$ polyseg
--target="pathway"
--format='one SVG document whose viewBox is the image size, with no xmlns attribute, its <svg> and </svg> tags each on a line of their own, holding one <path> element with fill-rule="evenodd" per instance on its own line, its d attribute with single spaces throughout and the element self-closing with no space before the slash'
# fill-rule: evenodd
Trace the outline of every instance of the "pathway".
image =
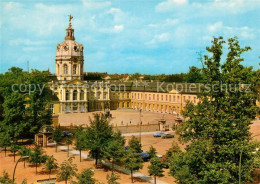
<svg viewBox="0 0 260 184">
<path fill-rule="evenodd" d="M 136 178 L 138 178 L 150 183 L 154 183 L 154 179 L 151 177 L 143 174 L 139 172 L 134 172 L 133 176 Z M 130 171 L 122 167 L 115 164 L 114 165 L 114 169 L 125 174 L 126 174 L 130 175 Z M 75 155 L 79 155 L 81 153 L 78 151 L 73 149 L 69 149 L 69 152 Z M 85 153 L 83 153 L 81 154 L 82 158 L 89 160 L 95 160 L 91 158 Z M 109 162 L 102 161 L 102 164 L 110 168 L 112 167 L 112 164 Z M 59 149 L 63 151 L 68 151 L 68 150 L 67 146 L 58 146 Z M 168 184 L 167 182 L 161 181 L 157 179 L 157 184 Z"/>
</svg>

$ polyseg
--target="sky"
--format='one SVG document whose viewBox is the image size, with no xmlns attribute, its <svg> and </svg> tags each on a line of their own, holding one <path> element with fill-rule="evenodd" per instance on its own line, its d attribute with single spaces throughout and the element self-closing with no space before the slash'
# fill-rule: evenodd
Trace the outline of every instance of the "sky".
<svg viewBox="0 0 260 184">
<path fill-rule="evenodd" d="M 8 0 L 0 0 L 0 73 L 4 73 L 12 66 L 20 67 L 27 71 L 27 61 L 29 61 L 29 67 L 34 69 L 55 71 L 55 64 L 56 46 L 64 40 L 69 14 L 73 15 L 72 25 L 75 30 L 74 34 L 77 42 L 84 45 L 84 72 L 126 73 L 159 74 L 163 73 L 167 74 L 187 72 L 190 66 L 202 67 L 199 58 L 199 52 L 203 55 L 208 54 L 205 48 L 210 45 L 213 37 L 223 36 L 226 40 L 237 35 L 241 46 L 250 46 L 252 50 L 244 54 L 245 60 L 243 65 L 252 66 L 256 69 L 260 69 L 260 0 L 122 0 L 96 1 L 83 0 L 79 1 L 73 0 L 45 0 L 41 1 L 27 0 L 12 1 Z M 225 46 L 225 53 L 227 52 L 227 46 Z"/>
</svg>

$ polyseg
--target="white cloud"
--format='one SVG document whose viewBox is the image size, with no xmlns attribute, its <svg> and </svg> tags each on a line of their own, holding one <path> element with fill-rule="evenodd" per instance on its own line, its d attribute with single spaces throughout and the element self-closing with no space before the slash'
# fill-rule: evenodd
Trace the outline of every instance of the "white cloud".
<svg viewBox="0 0 260 184">
<path fill-rule="evenodd" d="M 154 44 L 166 42 L 170 40 L 170 36 L 169 33 L 161 33 L 163 34 L 154 35 L 153 39 L 150 41 L 145 44 L 147 45 L 153 45 Z"/>
<path fill-rule="evenodd" d="M 49 42 L 45 41 L 34 41 L 27 39 L 18 38 L 18 39 L 8 41 L 10 42 L 8 43 L 12 46 L 23 45 L 30 46 L 34 46 L 43 45 Z"/>
<path fill-rule="evenodd" d="M 107 7 L 111 6 L 112 3 L 109 1 L 104 2 L 102 1 L 98 2 L 100 1 L 98 1 L 82 0 L 82 1 L 84 8 L 86 8 L 88 10 L 92 10 L 103 9 Z"/>
<path fill-rule="evenodd" d="M 179 6 L 181 6 L 187 4 L 188 4 L 188 0 L 168 0 L 163 2 L 162 2 L 157 5 L 156 7 L 156 11 L 161 12 L 168 11 L 173 9 Z"/>
<path fill-rule="evenodd" d="M 124 25 L 115 25 L 113 29 L 115 33 L 119 33 L 119 32 L 123 31 L 124 27 Z"/>
<path fill-rule="evenodd" d="M 217 22 L 213 24 L 208 26 L 208 30 L 211 32 L 215 32 L 221 29 L 222 29 L 223 25 L 224 24 L 220 21 L 218 22 Z"/>
</svg>

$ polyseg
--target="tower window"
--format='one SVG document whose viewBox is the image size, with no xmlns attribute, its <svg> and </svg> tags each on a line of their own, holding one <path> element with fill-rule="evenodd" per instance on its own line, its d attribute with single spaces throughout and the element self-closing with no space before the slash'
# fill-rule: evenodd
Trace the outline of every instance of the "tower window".
<svg viewBox="0 0 260 184">
<path fill-rule="evenodd" d="M 68 74 L 68 69 L 67 64 L 64 64 L 64 74 Z"/>
<path fill-rule="evenodd" d="M 78 65 L 73 65 L 73 74 L 76 74 L 77 66 Z"/>
</svg>

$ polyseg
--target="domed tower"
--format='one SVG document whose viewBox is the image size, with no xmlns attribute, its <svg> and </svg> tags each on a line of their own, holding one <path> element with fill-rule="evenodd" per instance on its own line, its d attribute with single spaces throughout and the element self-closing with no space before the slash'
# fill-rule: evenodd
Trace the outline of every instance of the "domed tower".
<svg viewBox="0 0 260 184">
<path fill-rule="evenodd" d="M 83 67 L 84 63 L 83 52 L 83 46 L 82 44 L 78 44 L 75 40 L 74 34 L 74 30 L 71 25 L 71 21 L 73 17 L 69 14 L 69 25 L 66 31 L 65 41 L 62 42 L 57 45 L 56 60 L 56 73 L 58 80 L 70 80 L 77 79 L 82 80 L 83 78 Z"/>
</svg>

